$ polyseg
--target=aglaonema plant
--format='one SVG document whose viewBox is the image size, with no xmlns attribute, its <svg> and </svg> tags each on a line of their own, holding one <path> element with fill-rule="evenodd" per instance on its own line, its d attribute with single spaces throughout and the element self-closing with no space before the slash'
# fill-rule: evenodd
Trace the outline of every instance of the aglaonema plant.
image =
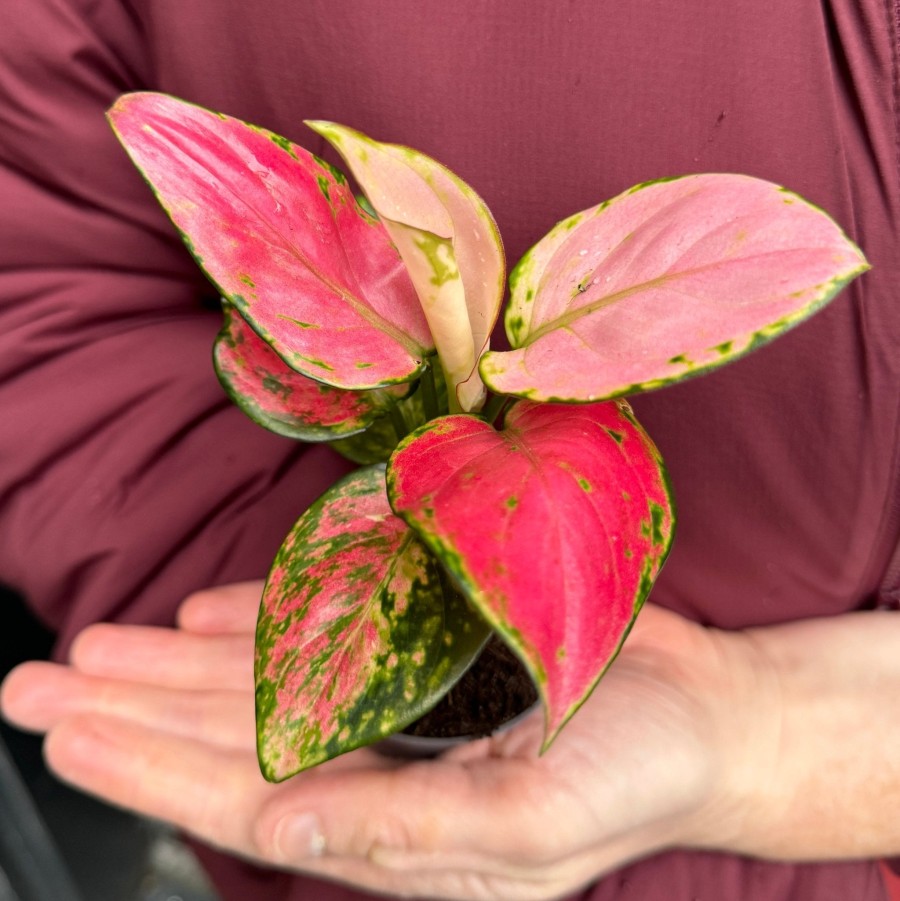
<svg viewBox="0 0 900 901">
<path fill-rule="evenodd" d="M 742 175 L 702 174 L 645 183 L 557 224 L 512 270 L 505 322 L 510 351 L 488 349 L 504 296 L 505 262 L 497 227 L 482 199 L 457 176 L 421 152 L 377 141 L 332 122 L 307 123 L 341 155 L 365 196 L 357 200 L 342 173 L 283 137 L 162 94 L 123 95 L 109 113 L 115 131 L 223 300 L 225 321 L 214 348 L 215 367 L 227 391 L 251 418 L 282 436 L 328 442 L 364 466 L 331 488 L 295 524 L 274 561 L 262 599 L 256 642 L 258 749 L 263 774 L 274 781 L 402 729 L 438 703 L 476 658 L 493 632 L 516 653 L 535 682 L 544 711 L 545 749 L 590 693 L 615 657 L 667 556 L 675 529 L 672 495 L 659 453 L 623 398 L 707 372 L 761 346 L 812 314 L 867 267 L 864 257 L 829 217 L 783 187 Z"/>
</svg>

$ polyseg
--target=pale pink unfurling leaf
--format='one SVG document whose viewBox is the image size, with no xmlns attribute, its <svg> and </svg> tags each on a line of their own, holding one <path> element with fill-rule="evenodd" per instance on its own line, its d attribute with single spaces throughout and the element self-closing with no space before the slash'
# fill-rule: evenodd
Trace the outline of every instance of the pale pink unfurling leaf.
<svg viewBox="0 0 900 901">
<path fill-rule="evenodd" d="M 405 262 L 420 299 L 450 388 L 451 410 L 478 410 L 484 399 L 484 390 L 477 371 L 477 361 L 488 345 L 490 334 L 498 315 L 504 291 L 505 263 L 500 236 L 488 208 L 471 187 L 435 160 L 410 148 L 377 142 L 359 132 L 333 123 L 319 121 L 306 123 L 333 145 L 344 159 L 391 236 Z"/>
</svg>

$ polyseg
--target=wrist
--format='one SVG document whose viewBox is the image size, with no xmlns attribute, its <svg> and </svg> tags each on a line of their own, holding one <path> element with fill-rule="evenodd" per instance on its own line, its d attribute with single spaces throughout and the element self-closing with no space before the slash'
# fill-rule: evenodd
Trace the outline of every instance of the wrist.
<svg viewBox="0 0 900 901">
<path fill-rule="evenodd" d="M 767 806 L 772 785 L 779 764 L 782 709 L 782 687 L 777 668 L 750 634 L 703 628 L 703 642 L 693 658 L 685 688 L 695 702 L 692 714 L 698 747 L 698 775 L 694 782 L 690 804 L 668 822 L 659 824 L 659 846 L 744 852 L 748 834 L 755 831 L 759 811 Z"/>
<path fill-rule="evenodd" d="M 895 751 L 900 745 L 900 723 L 895 713 L 900 683 L 900 619 L 890 614 L 864 613 L 715 635 L 726 649 L 729 702 L 714 713 L 713 789 L 698 811 L 689 840 L 692 845 L 779 860 L 809 860 L 886 856 L 900 850 L 900 827 L 894 814 L 900 801 L 900 766 Z"/>
<path fill-rule="evenodd" d="M 635 824 L 640 828 L 622 830 L 625 857 L 638 857 L 676 846 L 737 851 L 756 805 L 765 806 L 757 787 L 765 785 L 779 757 L 780 678 L 772 663 L 747 634 L 700 627 L 668 615 L 636 635 L 616 665 L 620 675 L 626 667 L 640 673 L 659 695 L 649 707 L 651 722 L 659 726 L 661 744 L 653 746 L 652 755 L 662 752 L 666 762 L 658 785 L 653 784 L 653 765 L 638 768 L 648 776 L 641 789 L 663 803 L 646 806 L 655 814 Z"/>
<path fill-rule="evenodd" d="M 784 781 L 785 688 L 779 667 L 753 633 L 710 630 L 710 638 L 721 660 L 718 688 L 710 696 L 707 730 L 710 753 L 706 792 L 684 828 L 686 845 L 694 848 L 764 855 L 760 839 L 768 833 L 768 825 L 782 818 L 781 807 L 785 802 Z"/>
</svg>

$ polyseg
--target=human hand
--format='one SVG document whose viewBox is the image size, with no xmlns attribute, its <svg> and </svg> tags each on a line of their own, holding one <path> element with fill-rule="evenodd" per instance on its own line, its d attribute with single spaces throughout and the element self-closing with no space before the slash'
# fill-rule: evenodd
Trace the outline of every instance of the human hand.
<svg viewBox="0 0 900 901">
<path fill-rule="evenodd" d="M 47 732 L 46 753 L 50 766 L 63 778 L 116 804 L 170 821 L 206 841 L 256 861 L 334 878 L 390 895 L 466 899 L 549 899 L 562 895 L 629 860 L 672 845 L 714 844 L 728 787 L 723 760 L 740 758 L 754 724 L 737 718 L 736 697 L 748 692 L 732 675 L 747 671 L 735 663 L 743 651 L 736 637 L 703 629 L 664 609 L 648 606 L 603 682 L 544 757 L 536 757 L 542 734 L 539 714 L 498 736 L 473 742 L 432 761 L 401 763 L 364 748 L 275 786 L 263 781 L 256 762 L 252 674 L 253 633 L 261 586 L 257 582 L 216 589 L 190 597 L 180 609 L 178 630 L 100 624 L 84 631 L 73 647 L 70 666 L 28 662 L 13 672 L 2 687 L 4 715 L 25 729 Z"/>
</svg>

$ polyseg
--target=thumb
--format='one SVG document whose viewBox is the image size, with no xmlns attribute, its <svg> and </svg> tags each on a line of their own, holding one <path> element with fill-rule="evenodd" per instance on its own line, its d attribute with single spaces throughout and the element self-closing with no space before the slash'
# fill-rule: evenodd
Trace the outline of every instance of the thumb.
<svg viewBox="0 0 900 901">
<path fill-rule="evenodd" d="M 486 759 L 470 764 L 432 761 L 409 764 L 393 769 L 357 770 L 333 774 L 313 772 L 299 778 L 290 790 L 278 793 L 259 813 L 256 839 L 267 859 L 296 867 L 311 857 L 358 859 L 400 869 L 413 860 L 418 868 L 432 860 L 435 867 L 446 867 L 475 857 L 531 866 L 553 856 L 556 842 L 547 835 L 546 803 L 534 803 L 537 788 L 530 760 Z"/>
</svg>

